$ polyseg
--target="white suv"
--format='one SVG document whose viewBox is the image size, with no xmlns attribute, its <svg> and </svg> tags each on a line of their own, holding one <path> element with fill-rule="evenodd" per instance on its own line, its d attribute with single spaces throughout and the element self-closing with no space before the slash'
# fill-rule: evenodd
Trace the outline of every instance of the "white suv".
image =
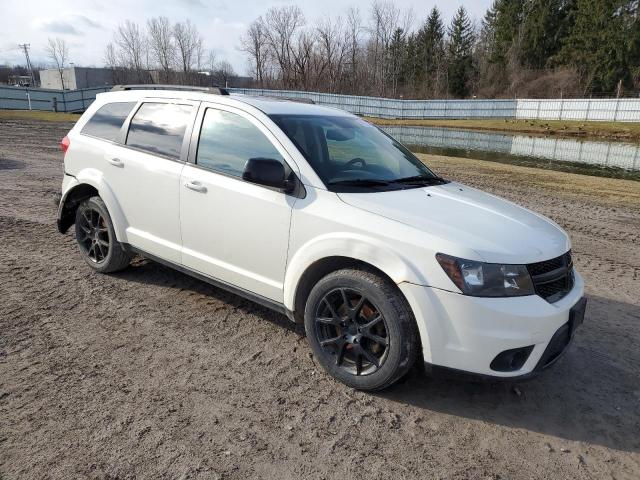
<svg viewBox="0 0 640 480">
<path fill-rule="evenodd" d="M 73 225 L 81 254 L 94 270 L 105 273 L 126 268 L 135 253 L 172 267 L 286 314 L 291 320 L 303 323 L 316 360 L 334 377 L 357 389 L 374 390 L 389 386 L 403 376 L 420 356 L 431 371 L 437 367 L 493 378 L 528 378 L 555 361 L 565 350 L 584 315 L 583 280 L 573 267 L 568 236 L 559 226 L 544 217 L 487 193 L 440 178 L 403 146 L 376 127 L 344 111 L 303 103 L 206 91 L 128 89 L 101 94 L 63 140 L 65 170 L 58 216 L 59 230 L 64 233 Z"/>
</svg>

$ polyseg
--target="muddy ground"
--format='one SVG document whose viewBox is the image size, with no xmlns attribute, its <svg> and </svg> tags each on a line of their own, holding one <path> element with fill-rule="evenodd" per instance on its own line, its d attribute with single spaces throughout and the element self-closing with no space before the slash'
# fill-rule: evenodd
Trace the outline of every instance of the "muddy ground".
<svg viewBox="0 0 640 480">
<path fill-rule="evenodd" d="M 106 276 L 93 274 L 78 256 L 72 234 L 61 236 L 55 229 L 55 210 L 51 199 L 62 179 L 61 154 L 56 144 L 70 124 L 21 121 L 0 122 L 0 479 L 213 479 L 368 478 L 374 479 L 459 478 L 526 479 L 531 478 L 640 479 L 640 184 L 475 161 L 438 158 L 428 160 L 438 173 L 499 194 L 553 218 L 570 232 L 574 242 L 575 262 L 586 279 L 589 305 L 585 321 L 566 357 L 540 378 L 518 386 L 478 384 L 427 378 L 417 368 L 400 384 L 380 394 L 358 393 L 331 380 L 315 365 L 303 336 L 284 317 L 164 267 L 140 259 L 123 273 Z"/>
</svg>

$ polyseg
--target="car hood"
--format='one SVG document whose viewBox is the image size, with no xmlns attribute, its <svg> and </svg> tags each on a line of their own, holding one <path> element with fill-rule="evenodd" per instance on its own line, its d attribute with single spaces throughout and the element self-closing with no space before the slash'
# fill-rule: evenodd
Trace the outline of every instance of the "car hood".
<svg viewBox="0 0 640 480">
<path fill-rule="evenodd" d="M 474 250 L 483 261 L 493 263 L 531 263 L 560 256 L 570 249 L 570 242 L 566 233 L 551 220 L 510 202 L 473 188 L 454 182 L 442 185 L 383 192 L 361 193 L 338 193 L 340 199 L 350 205 L 408 225 L 456 245 Z"/>
</svg>

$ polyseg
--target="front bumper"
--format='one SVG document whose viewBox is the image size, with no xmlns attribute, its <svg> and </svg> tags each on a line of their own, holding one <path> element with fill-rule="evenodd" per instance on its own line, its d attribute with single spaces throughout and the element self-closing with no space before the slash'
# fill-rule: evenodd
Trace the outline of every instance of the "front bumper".
<svg viewBox="0 0 640 480">
<path fill-rule="evenodd" d="M 537 296 L 502 298 L 486 298 L 472 297 L 434 288 L 405 283 L 399 285 L 414 312 L 420 332 L 425 362 L 431 369 L 441 367 L 452 370 L 493 378 L 525 378 L 530 377 L 557 359 L 558 355 L 551 361 L 543 357 L 549 352 L 548 348 L 557 332 L 570 322 L 570 311 L 583 297 L 584 283 L 580 275 L 574 269 L 575 279 L 574 288 L 562 299 L 552 304 Z M 491 368 L 491 364 L 498 354 L 507 350 L 533 346 L 524 364 L 515 371 L 496 371 Z M 570 326 L 570 335 L 576 329 Z"/>
</svg>

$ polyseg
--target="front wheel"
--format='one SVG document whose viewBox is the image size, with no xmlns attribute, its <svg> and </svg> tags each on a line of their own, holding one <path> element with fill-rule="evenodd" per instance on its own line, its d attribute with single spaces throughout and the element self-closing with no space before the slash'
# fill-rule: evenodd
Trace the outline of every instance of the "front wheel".
<svg viewBox="0 0 640 480">
<path fill-rule="evenodd" d="M 103 201 L 100 197 L 95 196 L 83 201 L 77 208 L 75 222 L 75 228 L 76 240 L 83 258 L 90 267 L 101 273 L 109 273 L 121 270 L 128 266 L 132 256 L 123 249 L 122 245 L 117 241 L 113 225 L 108 211 Z"/>
<path fill-rule="evenodd" d="M 344 269 L 329 274 L 316 284 L 308 297 L 305 309 L 305 328 L 308 340 L 317 360 L 330 375 L 353 388 L 370 391 L 383 389 L 391 385 L 405 375 L 414 363 L 419 351 L 419 336 L 414 317 L 405 299 L 394 284 L 374 273 L 364 270 Z"/>
</svg>

